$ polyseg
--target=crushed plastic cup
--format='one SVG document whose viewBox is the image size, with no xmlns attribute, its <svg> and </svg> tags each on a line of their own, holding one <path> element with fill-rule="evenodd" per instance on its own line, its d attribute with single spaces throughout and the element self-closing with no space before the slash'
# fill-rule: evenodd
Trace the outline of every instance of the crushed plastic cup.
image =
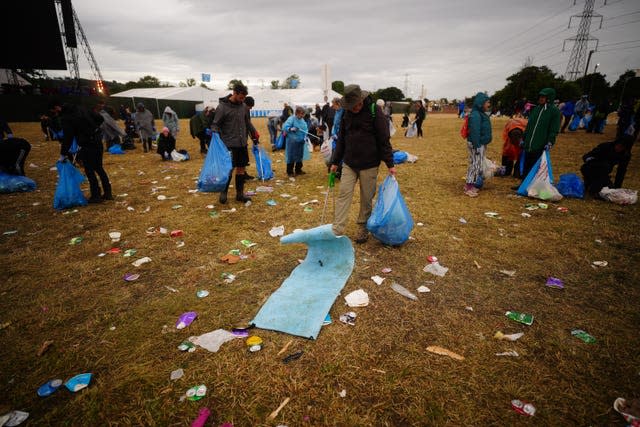
<svg viewBox="0 0 640 427">
<path fill-rule="evenodd" d="M 253 242 L 249 240 L 243 239 L 245 240 L 241 240 L 240 243 L 247 248 L 251 248 L 252 247 L 257 246 L 257 243 Z"/>
<path fill-rule="evenodd" d="M 438 258 L 435 256 L 431 255 L 427 257 L 427 261 L 431 263 L 438 262 Z"/>
<path fill-rule="evenodd" d="M 277 202 L 273 199 L 268 199 L 266 202 L 267 205 L 270 206 L 276 206 L 277 204 Z"/>
<path fill-rule="evenodd" d="M 136 267 L 139 267 L 144 264 L 151 262 L 153 260 L 149 257 L 143 257 L 133 262 L 132 265 Z"/>
<path fill-rule="evenodd" d="M 511 277 L 515 276 L 516 272 L 515 270 L 500 270 L 500 274 L 501 273 L 507 276 Z"/>
<path fill-rule="evenodd" d="M 535 416 L 536 408 L 531 404 L 514 398 L 511 402 L 512 409 L 518 413 L 522 415 L 529 416 Z"/>
<path fill-rule="evenodd" d="M 271 237 L 276 237 L 283 236 L 285 230 L 284 225 L 280 225 L 282 226 L 278 226 L 272 227 L 269 233 Z"/>
<path fill-rule="evenodd" d="M 182 367 L 171 372 L 170 376 L 170 380 L 174 381 L 180 379 L 184 374 L 184 369 L 183 371 Z"/>
<path fill-rule="evenodd" d="M 423 268 L 423 272 L 427 272 L 440 277 L 444 277 L 445 276 L 449 269 L 440 265 L 439 262 L 432 262 L 428 264 Z"/>
<path fill-rule="evenodd" d="M 116 254 L 121 253 L 121 249 L 119 248 L 111 248 L 105 253 L 110 254 Z"/>
<path fill-rule="evenodd" d="M 580 329 L 575 329 L 571 331 L 571 335 L 583 341 L 583 342 L 591 344 L 596 342 L 596 339 L 585 331 Z"/>
<path fill-rule="evenodd" d="M 553 288 L 562 289 L 564 289 L 564 285 L 562 280 L 558 278 L 553 277 L 549 277 L 546 282 L 545 286 Z"/>
<path fill-rule="evenodd" d="M 423 285 L 421 285 L 421 286 L 417 288 L 417 292 L 422 293 L 426 293 L 430 292 L 430 288 L 427 287 Z"/>
<path fill-rule="evenodd" d="M 61 379 L 55 379 L 48 381 L 44 384 L 38 388 L 37 393 L 38 396 L 43 397 L 49 396 L 59 389 L 63 382 Z"/>
<path fill-rule="evenodd" d="M 381 270 L 382 273 L 387 274 L 392 272 L 392 269 L 388 267 L 386 267 Z"/>
<path fill-rule="evenodd" d="M 500 356 L 515 357 L 519 357 L 519 355 L 516 351 L 510 350 L 512 351 L 508 351 L 499 353 L 495 353 L 496 356 Z"/>
<path fill-rule="evenodd" d="M 238 337 L 245 338 L 249 336 L 249 330 L 246 328 L 233 328 L 231 332 L 234 336 Z"/>
<path fill-rule="evenodd" d="M 187 390 L 186 394 L 185 394 L 188 400 L 193 401 L 197 401 L 201 399 L 205 396 L 206 396 L 207 391 L 207 387 L 204 385 L 200 385 L 198 386 L 194 386 Z"/>
<path fill-rule="evenodd" d="M 183 230 L 174 230 L 170 232 L 170 237 L 174 238 L 175 237 L 180 237 L 184 235 Z"/>
<path fill-rule="evenodd" d="M 135 249 L 127 249 L 123 254 L 124 257 L 130 257 L 136 254 L 137 252 L 137 250 Z"/>
<path fill-rule="evenodd" d="M 221 274 L 221 278 L 222 276 L 224 282 L 229 284 L 236 280 L 236 276 L 230 273 L 224 272 Z"/>
<path fill-rule="evenodd" d="M 128 282 L 131 282 L 136 280 L 140 278 L 140 274 L 128 273 L 126 273 L 123 277 L 124 280 Z"/>
<path fill-rule="evenodd" d="M 208 296 L 209 295 L 209 291 L 205 290 L 199 290 L 196 292 L 196 296 L 199 298 L 203 298 Z"/>
<path fill-rule="evenodd" d="M 82 373 L 84 374 L 79 374 L 73 377 L 66 382 L 65 386 L 68 390 L 72 392 L 76 392 L 85 388 L 89 385 L 92 377 L 92 373 Z"/>
<path fill-rule="evenodd" d="M 82 242 L 83 241 L 83 237 L 72 237 L 74 238 L 70 239 L 69 245 L 76 245 Z"/>
<path fill-rule="evenodd" d="M 313 210 L 313 208 L 309 206 L 305 206 L 307 207 L 304 207 L 304 212 L 312 212 Z"/>
<path fill-rule="evenodd" d="M 176 323 L 176 328 L 179 329 L 183 329 L 190 325 L 197 317 L 197 313 L 195 312 L 185 312 L 179 317 Z"/>
<path fill-rule="evenodd" d="M 495 212 L 485 212 L 484 215 L 490 218 L 499 218 L 499 213 Z"/>
<path fill-rule="evenodd" d="M 343 314 L 339 317 L 340 322 L 341 322 L 348 325 L 355 326 L 355 322 L 357 317 L 357 315 L 355 312 L 351 311 Z"/>
<path fill-rule="evenodd" d="M 189 340 L 184 340 L 178 347 L 179 351 L 190 352 L 194 352 L 196 349 L 196 345 Z"/>
<path fill-rule="evenodd" d="M 121 232 L 115 231 L 111 232 L 109 232 L 109 236 L 112 242 L 119 242 L 121 237 Z"/>
<path fill-rule="evenodd" d="M 593 265 L 599 267 L 606 267 L 608 264 L 608 262 L 606 261 L 593 261 Z"/>
<path fill-rule="evenodd" d="M 418 300 L 417 296 L 416 296 L 408 290 L 401 285 L 396 282 L 393 282 L 391 286 L 391 290 L 392 289 L 401 295 L 412 300 Z"/>
<path fill-rule="evenodd" d="M 17 426 L 21 424 L 28 419 L 29 413 L 24 411 L 14 410 L 5 415 L 7 418 L 0 420 L 3 421 L 3 426 L 8 427 L 13 427 Z"/>
</svg>

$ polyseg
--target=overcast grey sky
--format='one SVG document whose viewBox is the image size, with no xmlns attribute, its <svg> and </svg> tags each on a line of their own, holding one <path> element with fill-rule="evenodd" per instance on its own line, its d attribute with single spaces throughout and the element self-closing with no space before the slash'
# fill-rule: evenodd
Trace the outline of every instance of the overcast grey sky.
<svg viewBox="0 0 640 427">
<path fill-rule="evenodd" d="M 559 74 L 565 74 L 572 44 L 562 53 L 563 40 L 576 35 L 579 18 L 568 29 L 569 17 L 582 12 L 584 1 L 562 0 L 413 0 L 396 1 L 370 0 L 271 1 L 227 0 L 162 0 L 146 1 L 118 0 L 75 0 L 74 5 L 105 80 L 134 81 L 147 73 L 174 84 L 189 77 L 199 80 L 201 73 L 211 73 L 213 88 L 222 89 L 231 78 L 239 78 L 251 85 L 269 85 L 271 80 L 283 80 L 292 73 L 299 73 L 303 87 L 319 87 L 321 64 L 329 63 L 332 80 L 357 83 L 368 90 L 394 86 L 404 89 L 408 73 L 408 96 L 419 97 L 423 85 L 428 98 L 454 98 L 486 91 L 492 93 L 506 84 L 505 78 L 519 69 L 529 55 L 535 65 L 546 65 Z M 592 56 L 590 72 L 597 62 L 600 70 L 612 82 L 627 69 L 640 68 L 640 1 L 630 0 L 595 0 L 595 12 L 604 15 L 603 29 L 599 29 L 599 20 L 593 20 L 591 28 L 592 36 L 599 38 L 600 50 Z M 81 60 L 81 75 L 91 78 L 89 66 Z"/>
</svg>

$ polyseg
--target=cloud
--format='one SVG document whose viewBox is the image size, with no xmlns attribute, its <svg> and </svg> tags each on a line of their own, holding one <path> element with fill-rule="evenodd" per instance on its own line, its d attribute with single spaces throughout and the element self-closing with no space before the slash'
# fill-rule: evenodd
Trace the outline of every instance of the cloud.
<svg viewBox="0 0 640 427">
<path fill-rule="evenodd" d="M 570 15 L 580 13 L 582 6 L 568 1 L 540 0 L 534 3 L 525 0 L 443 1 L 403 0 L 396 2 L 381 0 L 328 0 L 320 2 L 225 0 L 163 0 L 149 1 L 113 0 L 109 2 L 86 0 L 73 3 L 105 79 L 127 81 L 149 74 L 174 84 L 189 77 L 199 78 L 201 72 L 212 73 L 215 87 L 224 87 L 230 78 L 239 78 L 257 85 L 262 79 L 267 87 L 271 80 L 283 80 L 292 73 L 300 74 L 303 86 L 319 86 L 321 64 L 329 63 L 333 80 L 356 82 L 369 89 L 396 86 L 403 89 L 408 74 L 408 96 L 419 96 L 423 84 L 429 97 L 461 97 L 482 90 L 494 91 L 504 86 L 506 77 L 519 69 L 528 56 L 534 56 L 534 65 L 548 65 L 559 74 L 564 73 L 570 52 L 560 53 L 563 39 L 575 35 L 575 28 L 566 29 Z M 639 68 L 637 50 L 597 52 L 593 59 L 601 62 L 600 70 L 614 80 L 627 68 Z M 637 39 L 637 32 L 631 24 L 593 33 L 607 43 Z M 611 17 L 631 12 L 630 2 L 617 2 L 596 11 Z M 83 75 L 90 71 L 81 64 Z"/>
</svg>

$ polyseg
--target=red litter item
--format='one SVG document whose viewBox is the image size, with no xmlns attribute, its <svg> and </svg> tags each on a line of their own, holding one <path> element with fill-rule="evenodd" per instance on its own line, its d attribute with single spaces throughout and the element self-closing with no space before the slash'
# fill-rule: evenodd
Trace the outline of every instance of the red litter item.
<svg viewBox="0 0 640 427">
<path fill-rule="evenodd" d="M 536 408 L 530 403 L 516 399 L 511 401 L 512 409 L 518 413 L 522 415 L 529 416 L 535 416 Z"/>
<path fill-rule="evenodd" d="M 121 253 L 121 249 L 119 248 L 115 248 L 115 247 L 110 249 L 106 252 L 109 254 L 116 254 Z"/>
<path fill-rule="evenodd" d="M 181 230 L 172 230 L 170 234 L 171 237 L 179 237 L 183 236 L 183 231 Z"/>
<path fill-rule="evenodd" d="M 427 261 L 431 263 L 433 263 L 438 262 L 438 258 L 435 256 L 431 255 L 427 257 Z"/>
</svg>

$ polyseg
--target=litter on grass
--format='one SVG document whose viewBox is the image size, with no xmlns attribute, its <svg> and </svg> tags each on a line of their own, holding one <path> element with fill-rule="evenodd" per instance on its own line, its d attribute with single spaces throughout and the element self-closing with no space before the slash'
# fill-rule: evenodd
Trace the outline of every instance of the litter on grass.
<svg viewBox="0 0 640 427">
<path fill-rule="evenodd" d="M 446 267 L 441 266 L 437 261 L 436 262 L 432 262 L 426 265 L 423 269 L 423 271 L 440 277 L 444 277 L 448 271 L 449 269 Z"/>
<path fill-rule="evenodd" d="M 180 379 L 184 374 L 184 370 L 181 368 L 178 369 L 173 371 L 172 371 L 170 375 L 170 379 L 173 381 Z"/>
<path fill-rule="evenodd" d="M 355 291 L 354 291 L 345 296 L 345 300 L 347 305 L 351 307 L 366 307 L 369 303 L 369 298 L 367 293 L 364 290 L 360 289 Z"/>
<path fill-rule="evenodd" d="M 396 282 L 393 282 L 391 286 L 391 290 L 392 289 L 399 294 L 409 299 L 414 300 L 418 300 L 417 296 L 416 296 L 404 287 Z"/>
<path fill-rule="evenodd" d="M 438 346 L 429 346 L 425 349 L 430 352 L 435 354 L 447 356 L 452 358 L 456 360 L 460 360 L 461 361 L 465 359 L 464 356 L 460 355 L 442 347 Z"/>
<path fill-rule="evenodd" d="M 190 325 L 197 317 L 197 313 L 195 312 L 186 312 L 181 315 L 180 316 L 176 322 L 176 328 L 179 329 L 183 329 Z"/>
<path fill-rule="evenodd" d="M 510 341 L 516 341 L 524 335 L 524 333 L 506 334 L 502 333 L 501 331 L 497 331 L 494 335 L 494 339 Z"/>
<path fill-rule="evenodd" d="M 136 267 L 139 267 L 144 264 L 151 262 L 153 260 L 149 257 L 143 257 L 133 262 L 132 265 Z"/>
<path fill-rule="evenodd" d="M 427 293 L 431 291 L 430 288 L 427 287 L 423 285 L 417 288 L 417 292 L 422 293 Z"/>
<path fill-rule="evenodd" d="M 500 270 L 500 274 L 501 273 L 507 276 L 511 277 L 515 276 L 516 272 L 515 270 Z"/>
<path fill-rule="evenodd" d="M 283 236 L 284 234 L 285 228 L 284 230 L 284 225 L 280 225 L 282 226 L 278 226 L 272 227 L 269 233 L 271 237 L 276 237 Z"/>
<path fill-rule="evenodd" d="M 381 285 L 385 279 L 386 278 L 381 277 L 377 275 L 373 276 L 371 278 L 377 285 Z"/>
<path fill-rule="evenodd" d="M 193 337 L 189 339 L 192 343 L 204 348 L 211 352 L 217 352 L 223 344 L 236 338 L 238 338 L 237 336 L 230 332 L 222 329 L 218 329 L 211 332 L 206 333 L 199 336 Z"/>
<path fill-rule="evenodd" d="M 499 356 L 506 356 L 515 357 L 519 357 L 519 354 L 515 351 L 508 351 L 506 352 L 497 353 L 494 355 Z"/>
<path fill-rule="evenodd" d="M 553 277 L 549 277 L 546 282 L 545 286 L 553 288 L 562 289 L 564 289 L 564 285 L 562 280 L 558 278 Z"/>
</svg>

